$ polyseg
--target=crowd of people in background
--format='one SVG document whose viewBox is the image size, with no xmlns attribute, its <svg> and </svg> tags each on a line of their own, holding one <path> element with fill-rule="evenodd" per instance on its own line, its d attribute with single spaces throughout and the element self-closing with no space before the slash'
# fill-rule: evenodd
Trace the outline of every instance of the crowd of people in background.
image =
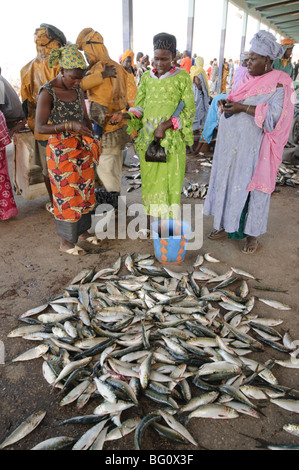
<svg viewBox="0 0 299 470">
<path fill-rule="evenodd" d="M 111 59 L 101 34 L 91 28 L 84 28 L 78 35 L 75 44 L 69 43 L 63 32 L 48 24 L 43 24 L 35 30 L 36 57 L 20 69 L 20 89 L 16 90 L 0 75 L 0 220 L 8 219 L 18 213 L 9 179 L 5 148 L 19 129 L 26 129 L 34 134 L 35 162 L 40 165 L 49 197 L 46 209 L 55 217 L 57 233 L 60 238 L 60 250 L 71 255 L 86 254 L 77 244 L 81 239 L 95 245 L 99 243 L 96 237 L 90 236 L 91 214 L 96 205 L 97 196 L 113 203 L 117 210 L 117 199 L 121 192 L 121 182 L 124 157 L 128 144 L 133 144 L 140 159 L 143 204 L 148 215 L 164 216 L 170 206 L 175 218 L 174 204 L 179 206 L 185 170 L 186 152 L 197 156 L 202 149 L 208 150 L 212 139 L 217 140 L 211 183 L 205 207 L 207 213 L 215 216 L 215 231 L 209 235 L 211 239 L 217 239 L 225 233 L 231 233 L 233 238 L 247 238 L 244 253 L 253 253 L 257 247 L 257 236 L 265 231 L 270 197 L 263 197 L 264 189 L 256 184 L 249 197 L 245 197 L 247 186 L 252 183 L 259 153 L 257 146 L 263 146 L 266 135 L 254 119 L 260 113 L 268 134 L 274 134 L 282 112 L 291 115 L 291 107 L 285 108 L 283 97 L 290 94 L 292 80 L 297 79 L 299 62 L 291 64 L 294 41 L 287 39 L 278 44 L 272 34 L 264 31 L 255 34 L 250 51 L 243 51 L 238 60 L 224 58 L 221 64 L 216 57 L 205 65 L 203 56 L 178 51 L 175 37 L 164 32 L 153 38 L 153 55 L 127 50 L 115 61 Z M 229 173 L 227 177 L 228 189 L 224 187 L 217 174 L 222 164 L 216 156 L 232 148 L 227 139 L 232 125 L 251 129 L 255 144 L 254 149 L 246 142 L 255 156 L 248 171 L 243 173 L 243 192 L 237 203 L 233 194 L 229 209 L 224 201 L 216 202 L 216 185 L 218 189 L 218 198 L 230 191 Z M 166 161 L 148 160 L 147 148 L 152 141 L 159 142 L 168 155 Z M 252 91 L 250 76 L 264 85 L 267 91 L 257 98 Z M 271 147 L 268 152 L 282 152 L 289 123 L 287 119 L 278 150 Z M 268 168 L 272 175 L 271 186 L 268 180 L 266 194 L 273 190 L 273 168 Z M 276 83 L 281 88 L 272 96 L 270 89 Z M 151 213 L 151 205 L 160 206 L 159 213 Z M 251 100 L 247 101 L 246 89 L 250 94 Z M 244 151 L 242 147 L 239 158 L 241 162 Z M 261 112 L 265 102 L 267 109 Z M 101 189 L 97 191 L 96 181 Z M 262 209 L 263 215 L 256 208 Z"/>
</svg>

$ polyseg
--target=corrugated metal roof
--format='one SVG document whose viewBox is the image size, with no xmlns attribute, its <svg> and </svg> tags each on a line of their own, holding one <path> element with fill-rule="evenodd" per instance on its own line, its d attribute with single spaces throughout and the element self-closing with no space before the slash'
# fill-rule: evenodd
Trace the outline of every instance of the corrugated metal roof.
<svg viewBox="0 0 299 470">
<path fill-rule="evenodd" d="M 278 32 L 281 36 L 293 39 L 295 43 L 299 43 L 299 0 L 288 0 L 284 1 L 278 0 L 233 0 L 232 3 L 244 10 L 245 8 L 249 15 L 251 15 L 258 19 L 263 23 Z"/>
</svg>

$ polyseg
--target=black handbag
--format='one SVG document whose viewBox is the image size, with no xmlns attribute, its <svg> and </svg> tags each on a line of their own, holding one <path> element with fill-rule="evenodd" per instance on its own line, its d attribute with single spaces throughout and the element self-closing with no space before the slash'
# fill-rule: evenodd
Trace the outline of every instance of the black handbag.
<svg viewBox="0 0 299 470">
<path fill-rule="evenodd" d="M 145 155 L 145 161 L 148 162 L 159 162 L 166 163 L 166 153 L 165 148 L 162 147 L 159 140 L 151 142 L 151 143 L 148 148 Z"/>
</svg>

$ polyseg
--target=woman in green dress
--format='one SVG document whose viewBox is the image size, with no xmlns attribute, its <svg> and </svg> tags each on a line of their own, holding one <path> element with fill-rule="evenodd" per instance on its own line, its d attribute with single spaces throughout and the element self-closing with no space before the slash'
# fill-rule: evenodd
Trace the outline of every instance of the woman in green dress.
<svg viewBox="0 0 299 470">
<path fill-rule="evenodd" d="M 177 218 L 181 200 L 181 193 L 184 179 L 186 159 L 186 145 L 193 145 L 193 122 L 195 111 L 194 95 L 190 76 L 185 70 L 173 66 L 172 62 L 176 54 L 176 37 L 166 33 L 160 33 L 154 37 L 154 61 L 155 67 L 142 75 L 134 107 L 129 109 L 128 113 L 114 114 L 111 118 L 111 123 L 116 123 L 123 118 L 128 119 L 128 127 L 127 131 L 130 135 L 135 129 L 139 133 L 135 143 L 135 147 L 139 154 L 142 185 L 142 198 L 145 211 L 147 215 L 164 218 Z M 146 151 L 153 140 L 159 140 L 161 145 L 167 151 L 166 163 L 154 162 L 146 162 L 145 157 Z"/>
</svg>

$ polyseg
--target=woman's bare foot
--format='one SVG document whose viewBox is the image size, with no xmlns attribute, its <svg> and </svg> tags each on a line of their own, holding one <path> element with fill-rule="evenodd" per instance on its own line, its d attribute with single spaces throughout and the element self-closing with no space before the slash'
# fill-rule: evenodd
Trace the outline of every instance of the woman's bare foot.
<svg viewBox="0 0 299 470">
<path fill-rule="evenodd" d="M 242 252 L 246 254 L 253 254 L 256 250 L 258 246 L 258 239 L 255 237 L 251 236 L 247 236 L 245 244 L 243 248 L 242 247 Z"/>
</svg>

